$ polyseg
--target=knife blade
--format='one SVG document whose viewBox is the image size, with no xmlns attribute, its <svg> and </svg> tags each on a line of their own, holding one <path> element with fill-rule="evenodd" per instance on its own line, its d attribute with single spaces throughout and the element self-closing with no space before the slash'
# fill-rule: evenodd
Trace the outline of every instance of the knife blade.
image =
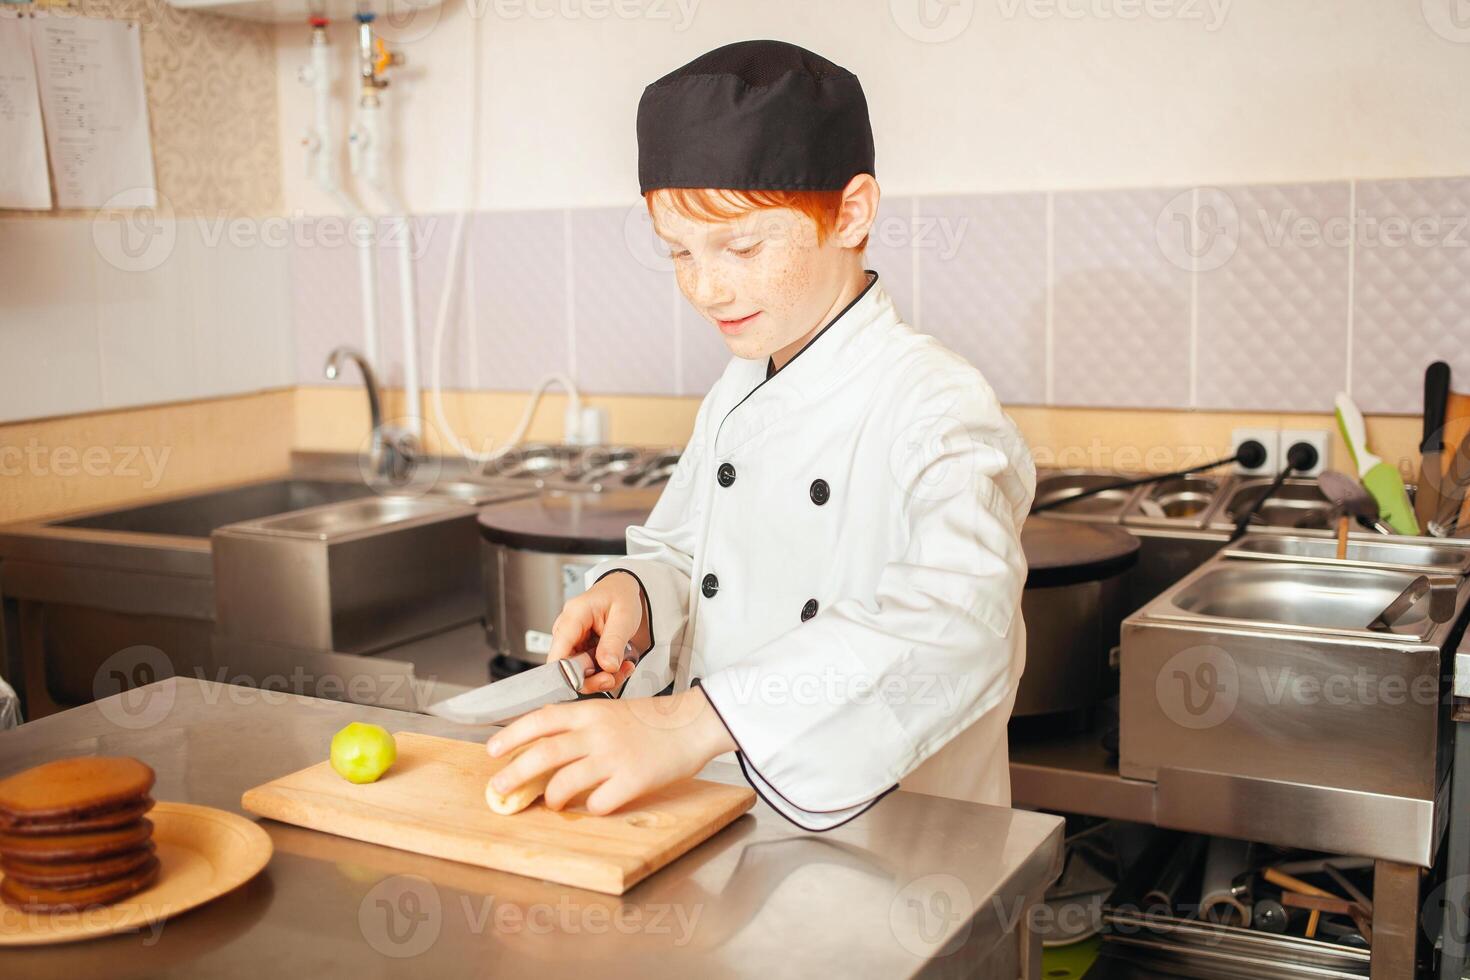
<svg viewBox="0 0 1470 980">
<path fill-rule="evenodd" d="M 1422 529 L 1437 518 L 1441 496 L 1443 437 L 1451 374 L 1450 367 L 1445 361 L 1435 361 L 1425 370 L 1424 385 L 1423 435 L 1420 447 L 1421 455 L 1421 470 L 1415 501 L 1416 516 Z"/>
<path fill-rule="evenodd" d="M 428 713 L 457 723 L 471 725 L 492 725 L 513 719 L 545 705 L 574 700 L 578 697 L 584 678 L 599 669 L 591 653 L 581 653 L 572 657 L 552 662 L 526 670 L 513 676 L 475 688 L 429 706 Z"/>
</svg>

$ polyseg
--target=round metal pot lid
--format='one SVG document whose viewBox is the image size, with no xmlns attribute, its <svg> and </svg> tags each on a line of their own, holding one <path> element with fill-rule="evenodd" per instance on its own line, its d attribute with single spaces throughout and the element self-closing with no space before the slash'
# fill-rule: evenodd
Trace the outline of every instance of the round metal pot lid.
<svg viewBox="0 0 1470 980">
<path fill-rule="evenodd" d="M 1023 524 L 1021 538 L 1029 569 L 1026 588 L 1052 587 L 1104 579 L 1125 571 L 1136 563 L 1140 543 L 1135 536 L 1121 528 L 1039 517 L 1030 517 Z"/>
<path fill-rule="evenodd" d="M 622 555 L 626 553 L 626 528 L 645 523 L 663 488 L 648 488 L 599 492 L 549 492 L 533 497 L 487 506 L 481 510 L 478 519 L 482 536 L 486 541 L 520 549 L 556 553 L 600 555 Z"/>
</svg>

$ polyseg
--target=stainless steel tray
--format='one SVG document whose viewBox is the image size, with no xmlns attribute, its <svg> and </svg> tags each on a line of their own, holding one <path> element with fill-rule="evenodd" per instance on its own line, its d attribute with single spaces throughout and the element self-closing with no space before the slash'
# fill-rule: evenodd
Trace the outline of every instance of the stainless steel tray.
<svg viewBox="0 0 1470 980">
<path fill-rule="evenodd" d="M 1288 479 L 1260 507 L 1250 526 L 1254 529 L 1261 527 L 1328 529 L 1334 505 L 1324 497 L 1315 480 L 1294 477 Z M 1216 507 L 1210 518 L 1210 526 L 1225 529 L 1233 527 L 1236 518 L 1270 487 L 1273 478 L 1244 478 L 1236 482 L 1220 505 Z"/>
<path fill-rule="evenodd" d="M 1316 563 L 1295 562 L 1259 563 L 1221 560 L 1217 557 L 1144 609 L 1141 614 L 1160 620 L 1219 627 L 1366 639 L 1376 642 L 1422 642 L 1438 627 L 1428 616 L 1430 603 L 1427 599 L 1416 603 L 1396 619 L 1391 629 L 1372 631 L 1368 625 L 1416 579 L 1416 572 L 1376 567 L 1335 568 Z"/>
<path fill-rule="evenodd" d="M 1463 576 L 1470 573 L 1470 540 L 1462 540 L 1458 544 L 1443 540 L 1419 538 L 1394 538 L 1382 535 L 1356 532 L 1350 534 L 1345 559 L 1336 558 L 1336 537 L 1277 534 L 1273 535 L 1251 534 L 1220 552 L 1227 557 L 1268 561 L 1302 562 L 1342 567 L 1375 568 L 1430 574 Z"/>
<path fill-rule="evenodd" d="M 1137 477 L 1142 474 L 1079 469 L 1039 469 L 1033 507 L 1057 500 L 1065 500 L 1093 488 Z M 1117 523 L 1142 491 L 1140 487 L 1129 487 L 1095 494 L 1070 503 L 1063 503 L 1043 512 L 1045 517 L 1107 523 Z"/>
<path fill-rule="evenodd" d="M 1203 528 L 1233 488 L 1236 478 L 1229 473 L 1213 476 L 1203 472 L 1181 477 L 1174 477 L 1156 484 L 1144 486 L 1141 491 L 1130 503 L 1122 518 L 1124 525 L 1191 528 Z"/>
</svg>

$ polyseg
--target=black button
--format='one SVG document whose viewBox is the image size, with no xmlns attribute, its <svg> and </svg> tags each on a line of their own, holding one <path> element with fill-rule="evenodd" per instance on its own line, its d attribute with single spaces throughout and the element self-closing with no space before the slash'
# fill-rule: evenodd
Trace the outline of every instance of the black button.
<svg viewBox="0 0 1470 980">
<path fill-rule="evenodd" d="M 814 599 L 809 599 L 804 605 L 801 612 L 801 621 L 804 622 L 811 619 L 817 614 L 818 608 L 818 602 Z"/>
<path fill-rule="evenodd" d="M 717 476 L 718 483 L 722 487 L 728 488 L 735 482 L 736 476 L 736 471 L 732 464 L 727 462 L 721 464 L 718 469 Z"/>
<path fill-rule="evenodd" d="M 818 506 L 824 505 L 830 498 L 830 488 L 826 481 L 820 478 L 812 482 L 809 492 L 811 499 Z"/>
<path fill-rule="evenodd" d="M 716 594 L 719 588 L 719 583 L 717 577 L 712 573 L 705 575 L 700 586 L 704 597 L 711 598 Z"/>
</svg>

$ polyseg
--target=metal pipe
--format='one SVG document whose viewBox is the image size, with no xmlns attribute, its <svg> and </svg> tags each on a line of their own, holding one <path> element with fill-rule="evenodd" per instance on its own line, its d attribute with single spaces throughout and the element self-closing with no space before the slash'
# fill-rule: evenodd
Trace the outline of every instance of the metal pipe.
<svg viewBox="0 0 1470 980">
<path fill-rule="evenodd" d="M 362 9 L 356 16 L 358 28 L 359 101 L 350 147 L 354 173 L 362 177 L 395 222 L 402 333 L 403 380 L 407 407 L 406 428 L 417 436 L 423 430 L 418 345 L 419 332 L 416 279 L 414 265 L 414 232 L 407 209 L 398 197 L 385 173 L 385 153 L 387 148 L 381 91 L 389 85 L 380 71 L 403 62 L 401 54 L 388 52 L 372 31 L 375 15 Z"/>
<path fill-rule="evenodd" d="M 333 76 L 328 29 L 329 21 L 326 17 L 314 16 L 309 19 L 311 33 L 310 63 L 301 69 L 300 78 L 312 87 L 314 116 L 312 125 L 303 139 L 307 154 L 308 172 L 322 191 L 329 196 L 349 220 L 353 243 L 358 253 L 359 278 L 363 323 L 362 345 L 367 359 L 375 363 L 378 356 L 378 287 L 374 235 L 362 207 L 342 185 L 331 95 Z"/>
</svg>

